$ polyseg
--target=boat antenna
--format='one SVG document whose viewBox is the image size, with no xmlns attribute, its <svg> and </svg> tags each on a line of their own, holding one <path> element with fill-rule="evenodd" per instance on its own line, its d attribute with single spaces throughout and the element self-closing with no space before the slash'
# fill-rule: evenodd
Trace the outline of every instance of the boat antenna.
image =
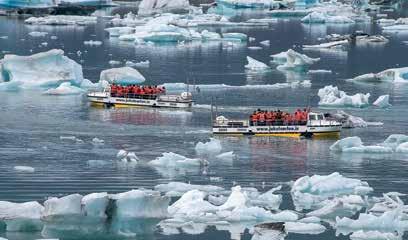
<svg viewBox="0 0 408 240">
<path fill-rule="evenodd" d="M 213 113 L 214 115 L 213 107 L 213 103 L 214 99 L 212 96 L 211 101 L 211 124 L 214 124 L 214 118 Z"/>
</svg>

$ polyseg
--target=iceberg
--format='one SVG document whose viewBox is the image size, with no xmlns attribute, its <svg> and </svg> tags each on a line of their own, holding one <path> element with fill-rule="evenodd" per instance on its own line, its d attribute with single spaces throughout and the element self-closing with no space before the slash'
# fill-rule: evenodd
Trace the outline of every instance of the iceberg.
<svg viewBox="0 0 408 240">
<path fill-rule="evenodd" d="M 107 218 L 106 211 L 108 209 L 109 201 L 109 195 L 105 192 L 101 192 L 103 193 L 92 193 L 84 196 L 81 200 L 81 202 L 82 210 L 85 216 L 90 217 L 92 217 Z"/>
<path fill-rule="evenodd" d="M 65 56 L 63 50 L 54 49 L 47 52 L 44 52 L 28 56 L 6 55 L 0 62 L 0 82 L 20 82 L 19 88 L 48 87 L 57 86 L 64 82 L 69 82 L 76 86 L 79 86 L 83 80 L 82 68 L 79 64 Z"/>
<path fill-rule="evenodd" d="M 199 191 L 207 193 L 207 194 L 212 193 L 212 194 L 217 193 L 224 191 L 224 188 L 212 185 L 197 185 L 179 182 L 168 182 L 170 183 L 157 185 L 153 188 L 157 191 L 164 192 L 166 192 L 166 195 L 170 195 L 167 193 L 171 193 L 172 196 L 181 196 L 185 193 L 192 190 L 199 190 Z"/>
<path fill-rule="evenodd" d="M 291 192 L 292 198 L 297 209 L 309 209 L 320 203 L 325 200 L 332 197 L 338 197 L 350 194 L 359 195 L 365 195 L 371 192 L 373 189 L 369 187 L 368 183 L 357 179 L 349 178 L 343 176 L 336 172 L 329 175 L 314 175 L 310 177 L 306 176 L 300 178 L 296 180 L 292 187 Z"/>
<path fill-rule="evenodd" d="M 140 4 L 139 5 L 138 15 L 145 15 L 143 16 L 150 15 L 159 13 L 170 12 L 188 12 L 190 6 L 188 0 L 142 0 Z"/>
<path fill-rule="evenodd" d="M 323 106 L 332 107 L 355 107 L 360 108 L 365 107 L 369 105 L 368 100 L 371 94 L 367 93 L 367 94 L 358 93 L 354 95 L 348 95 L 343 91 L 338 90 L 338 88 L 330 85 L 318 90 L 318 95 L 320 98 L 319 105 Z"/>
<path fill-rule="evenodd" d="M 74 86 L 69 82 L 63 82 L 65 83 L 61 83 L 57 88 L 51 88 L 45 91 L 44 94 L 49 95 L 74 95 L 81 94 L 85 92 L 84 90 L 78 87 Z"/>
<path fill-rule="evenodd" d="M 145 81 L 145 79 L 143 75 L 137 70 L 133 68 L 129 67 L 123 67 L 119 68 L 115 68 L 104 70 L 101 72 L 100 77 L 100 81 L 105 81 L 110 83 L 114 83 L 122 85 L 137 84 L 139 84 Z"/>
<path fill-rule="evenodd" d="M 111 195 L 111 197 L 114 201 L 114 210 L 113 217 L 118 219 L 135 218 L 164 218 L 168 216 L 168 209 L 170 198 L 165 196 L 161 196 L 159 192 L 146 190 L 132 190 L 127 192 Z"/>
<path fill-rule="evenodd" d="M 38 17 L 31 17 L 23 21 L 27 24 L 36 25 L 87 25 L 96 24 L 97 22 L 97 17 L 89 16 L 64 15 L 48 15 L 50 16 Z"/>
<path fill-rule="evenodd" d="M 288 50 L 288 51 L 273 55 L 270 56 L 273 57 L 274 61 L 279 64 L 278 69 L 279 70 L 304 70 L 308 66 L 313 64 L 319 61 L 321 59 L 319 58 L 311 58 L 303 54 L 301 54 L 291 49 Z"/>
<path fill-rule="evenodd" d="M 220 140 L 214 138 L 210 138 L 210 141 L 208 142 L 202 143 L 204 142 L 198 142 L 195 147 L 195 150 L 198 155 L 216 155 L 220 153 L 222 149 L 221 142 Z"/>
<path fill-rule="evenodd" d="M 350 79 L 350 81 L 354 81 L 359 82 L 357 81 L 374 82 L 383 82 L 402 83 L 406 83 L 408 79 L 408 67 L 403 67 L 401 68 L 394 68 L 388 69 L 378 73 L 370 73 L 361 75 L 356 77 L 352 79 Z"/>
<path fill-rule="evenodd" d="M 40 231 L 42 228 L 42 224 L 40 220 L 42 211 L 45 210 L 43 206 L 37 202 L 13 203 L 12 202 L 0 201 L 0 225 L 2 221 L 5 223 L 7 231 Z"/>
<path fill-rule="evenodd" d="M 203 165 L 206 165 L 208 163 L 205 161 L 200 159 L 196 159 L 188 158 L 184 156 L 175 153 L 169 152 L 165 152 L 167 153 L 163 153 L 161 157 L 156 158 L 156 159 L 149 162 L 147 163 L 150 165 L 158 167 L 172 168 L 183 167 L 199 167 Z"/>
<path fill-rule="evenodd" d="M 270 67 L 264 63 L 263 63 L 248 56 L 247 57 L 248 64 L 246 65 L 245 66 L 246 69 L 257 71 L 268 70 L 270 69 Z"/>
<path fill-rule="evenodd" d="M 376 101 L 374 101 L 373 105 L 381 108 L 387 108 L 392 106 L 389 102 L 389 95 L 382 95 L 381 97 L 380 95 Z"/>
<path fill-rule="evenodd" d="M 330 150 L 334 152 L 355 153 L 392 153 L 393 149 L 387 146 L 374 145 L 372 146 L 364 146 L 360 138 L 355 136 L 353 137 L 349 137 L 341 139 L 335 142 L 330 148 Z"/>
</svg>

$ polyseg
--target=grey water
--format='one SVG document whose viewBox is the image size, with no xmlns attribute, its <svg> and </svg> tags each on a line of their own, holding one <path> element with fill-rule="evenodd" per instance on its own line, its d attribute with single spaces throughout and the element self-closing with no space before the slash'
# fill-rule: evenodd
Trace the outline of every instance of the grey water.
<svg viewBox="0 0 408 240">
<path fill-rule="evenodd" d="M 110 67 L 109 61 L 150 61 L 150 67 L 140 70 L 150 84 L 174 83 L 183 82 L 193 85 L 208 84 L 222 84 L 238 86 L 271 84 L 310 80 L 312 84 L 310 88 L 251 88 L 202 90 L 193 94 L 197 106 L 190 111 L 147 109 L 107 109 L 90 107 L 84 96 L 47 96 L 38 91 L 0 92 L 0 201 L 22 202 L 35 200 L 41 202 L 51 196 L 61 196 L 73 193 L 86 194 L 96 192 L 118 193 L 138 188 L 152 188 L 157 184 L 178 181 L 200 184 L 211 184 L 229 188 L 234 184 L 266 190 L 283 182 L 291 181 L 305 175 L 338 173 L 366 181 L 375 189 L 373 196 L 392 191 L 406 192 L 408 188 L 408 157 L 399 154 L 379 155 L 360 154 L 342 155 L 330 153 L 329 147 L 336 139 L 313 140 L 266 137 L 219 137 L 224 151 L 234 151 L 238 157 L 231 165 L 224 165 L 211 158 L 209 168 L 190 171 L 157 170 L 144 165 L 132 166 L 122 165 L 114 158 L 119 149 L 132 150 L 145 162 L 156 158 L 164 152 L 173 152 L 189 157 L 195 157 L 194 146 L 198 141 L 207 141 L 211 136 L 211 120 L 209 104 L 217 103 L 218 112 L 228 117 L 244 118 L 256 108 L 291 110 L 308 106 L 321 111 L 335 111 L 331 109 L 319 109 L 317 91 L 327 85 L 334 85 L 349 93 L 371 93 L 371 102 L 381 95 L 390 94 L 391 109 L 364 108 L 343 110 L 369 121 L 384 122 L 383 126 L 342 130 L 341 137 L 358 136 L 367 144 L 381 143 L 390 134 L 408 132 L 408 85 L 387 83 L 377 84 L 355 84 L 345 80 L 358 75 L 398 67 L 408 66 L 408 46 L 402 42 L 408 40 L 408 34 L 387 35 L 391 42 L 384 44 L 359 45 L 341 51 L 335 50 L 315 52 L 302 51 L 301 44 L 317 44 L 317 39 L 332 33 L 345 34 L 359 30 L 372 34 L 381 33 L 380 27 L 373 23 L 350 25 L 303 25 L 298 18 L 282 18 L 268 28 L 209 28 L 219 32 L 242 32 L 256 38 L 255 42 L 229 44 L 221 42 L 149 45 L 139 46 L 110 39 L 104 29 L 109 23 L 101 18 L 97 24 L 88 26 L 26 26 L 21 18 L 0 17 L 0 35 L 9 37 L 0 39 L 0 59 L 7 53 L 27 55 L 55 48 L 63 49 L 68 57 L 82 64 L 85 78 L 97 82 L 101 71 Z M 311 68 L 332 70 L 331 74 L 282 73 L 274 69 L 263 74 L 245 71 L 247 55 L 269 64 L 270 56 L 290 48 L 322 59 Z M 138 232 L 137 236 L 127 239 L 232 239 L 231 233 L 210 227 L 204 233 L 197 235 L 182 233 L 170 236 L 162 235 L 155 227 L 156 222 L 128 222 L 128 227 Z M 50 237 L 62 239 L 121 239 L 122 237 L 71 231 L 51 231 Z M 237 21 L 252 18 L 268 17 L 268 13 L 247 10 L 224 12 Z M 0 236 L 10 239 L 42 239 L 41 233 L 6 233 L 0 231 Z M 319 235 L 313 235 L 313 239 L 349 239 L 345 236 L 336 236 L 333 229 Z M 13 166 L 22 165 L 34 167 L 35 173 L 15 172 Z M 258 46 L 262 40 L 271 40 L 271 45 L 260 50 L 250 50 L 247 46 Z M 46 38 L 32 38 L 27 34 L 33 31 L 45 31 L 49 33 Z M 101 40 L 103 46 L 95 47 L 83 45 L 86 40 Z M 309 235 L 290 234 L 284 239 L 311 239 Z M 60 139 L 61 136 L 75 136 L 84 142 Z M 91 144 L 94 137 L 105 140 L 103 145 Z M 288 198 L 290 189 L 286 185 L 280 193 Z M 293 208 L 289 200 L 283 203 L 282 209 Z M 241 238 L 250 240 L 251 236 L 247 231 Z M 49 36 L 58 36 L 56 41 Z M 41 42 L 49 43 L 46 47 Z M 83 52 L 79 57 L 77 51 Z"/>
</svg>

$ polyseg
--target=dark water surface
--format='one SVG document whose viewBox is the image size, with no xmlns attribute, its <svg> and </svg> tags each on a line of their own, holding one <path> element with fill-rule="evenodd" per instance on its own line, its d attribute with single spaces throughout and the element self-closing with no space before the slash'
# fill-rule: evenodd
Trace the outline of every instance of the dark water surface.
<svg viewBox="0 0 408 240">
<path fill-rule="evenodd" d="M 408 85 L 378 84 L 353 84 L 344 80 L 361 74 L 381 71 L 388 68 L 408 66 L 408 46 L 401 42 L 408 40 L 408 35 L 391 35 L 389 44 L 381 45 L 356 46 L 343 51 L 304 52 L 310 56 L 322 59 L 311 68 L 333 70 L 332 74 L 315 75 L 284 73 L 275 70 L 262 74 L 253 73 L 245 71 L 246 55 L 267 63 L 272 59 L 268 56 L 291 48 L 302 52 L 300 45 L 317 43 L 317 39 L 332 33 L 347 34 L 359 29 L 372 34 L 381 32 L 379 26 L 373 23 L 350 25 L 302 25 L 298 19 L 281 19 L 269 28 L 224 28 L 215 30 L 225 32 L 242 32 L 256 38 L 256 42 L 228 45 L 224 42 L 187 43 L 183 46 L 169 45 L 138 46 L 109 39 L 103 29 L 107 23 L 101 19 L 98 24 L 85 27 L 57 26 L 26 26 L 21 19 L 0 17 L 0 35 L 7 35 L 9 39 L 0 39 L 0 52 L 7 51 L 14 54 L 27 55 L 55 48 L 62 48 L 68 56 L 82 64 L 85 77 L 97 82 L 101 70 L 109 68 L 109 60 L 138 62 L 144 60 L 150 60 L 150 68 L 141 70 L 149 84 L 188 82 L 198 84 L 216 84 L 241 85 L 282 83 L 300 80 L 311 80 L 311 88 L 253 89 L 202 91 L 193 95 L 198 106 L 189 111 L 182 111 L 147 109 L 100 109 L 90 107 L 83 96 L 45 96 L 36 91 L 10 92 L 1 92 L 0 117 L 0 200 L 21 202 L 33 200 L 42 201 L 50 196 L 59 196 L 74 193 L 84 194 L 104 191 L 114 193 L 142 187 L 151 188 L 157 184 L 172 181 L 181 181 L 202 184 L 214 184 L 229 188 L 236 182 L 243 186 L 252 186 L 262 190 L 262 182 L 269 188 L 280 182 L 287 182 L 309 174 L 328 174 L 337 171 L 346 176 L 366 180 L 375 190 L 375 195 L 391 191 L 407 192 L 408 186 L 408 155 L 340 155 L 330 153 L 329 147 L 335 140 L 315 140 L 260 137 L 221 137 L 223 151 L 234 151 L 238 157 L 230 166 L 221 165 L 211 158 L 208 169 L 176 173 L 169 171 L 158 171 L 147 166 L 130 167 L 116 162 L 115 155 L 120 148 L 134 151 L 144 161 L 152 160 L 164 152 L 173 152 L 190 157 L 195 157 L 194 146 L 199 141 L 207 141 L 211 136 L 209 103 L 215 98 L 220 110 L 228 117 L 243 117 L 257 107 L 289 109 L 310 105 L 317 109 L 317 92 L 319 88 L 332 84 L 349 93 L 371 93 L 370 103 L 382 94 L 390 94 L 390 101 L 393 107 L 386 110 L 370 107 L 363 109 L 346 109 L 346 111 L 370 121 L 382 121 L 384 126 L 343 130 L 342 137 L 359 135 L 366 144 L 380 143 L 389 135 L 395 133 L 407 134 L 408 100 Z M 135 239 L 231 239 L 229 232 L 209 228 L 204 234 L 164 236 L 154 231 L 144 230 Z M 342 239 L 347 237 L 335 237 L 333 230 L 315 236 L 290 234 L 285 239 Z M 61 239 L 120 239 L 116 236 L 88 237 L 68 233 L 55 236 Z M 32 239 L 41 238 L 41 234 L 6 233 L 8 239 Z M 35 167 L 35 173 L 18 173 L 12 168 L 17 165 L 25 165 Z M 244 12 L 236 12 L 238 20 L 245 18 L 260 17 L 261 13 Z M 257 50 L 249 50 L 247 46 L 259 46 L 259 41 L 270 40 L 272 46 Z M 46 38 L 32 38 L 27 34 L 32 31 L 45 31 L 50 33 Z M 101 40 L 104 44 L 99 47 L 84 46 L 83 41 L 92 40 Z M 60 136 L 75 136 L 85 141 L 81 143 L 60 139 Z M 100 166 L 89 165 L 88 160 L 105 160 L 107 164 Z M 95 146 L 92 142 L 94 136 L 104 140 L 106 144 Z M 137 222 L 133 228 L 154 229 L 155 222 L 144 228 Z M 222 177 L 222 182 L 211 182 L 209 177 Z M 284 202 L 282 208 L 292 207 L 290 202 Z M 250 239 L 250 233 L 245 233 L 241 239 Z M 290 188 L 284 188 L 281 193 L 287 195 Z M 38 46 L 44 41 L 48 42 L 48 47 Z M 50 40 L 51 35 L 57 36 L 59 40 Z M 78 49 L 83 53 L 81 57 L 76 56 Z"/>
</svg>

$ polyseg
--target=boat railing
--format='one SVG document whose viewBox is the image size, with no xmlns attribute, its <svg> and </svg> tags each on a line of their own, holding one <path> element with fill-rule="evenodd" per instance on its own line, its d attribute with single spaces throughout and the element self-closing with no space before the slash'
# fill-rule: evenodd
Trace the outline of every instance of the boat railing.
<svg viewBox="0 0 408 240">
<path fill-rule="evenodd" d="M 307 122 L 305 121 L 289 121 L 279 120 L 276 120 L 272 121 L 266 121 L 262 122 L 258 121 L 256 122 L 250 121 L 250 126 L 286 126 L 303 125 L 307 125 Z"/>
<path fill-rule="evenodd" d="M 342 124 L 335 120 L 308 120 L 307 125 L 310 126 L 317 126 L 315 127 L 322 126 L 337 126 Z"/>
<path fill-rule="evenodd" d="M 140 99 L 155 100 L 161 94 L 144 94 L 126 93 L 119 94 L 117 93 L 110 93 L 111 98 L 112 97 L 123 98 Z"/>
</svg>

